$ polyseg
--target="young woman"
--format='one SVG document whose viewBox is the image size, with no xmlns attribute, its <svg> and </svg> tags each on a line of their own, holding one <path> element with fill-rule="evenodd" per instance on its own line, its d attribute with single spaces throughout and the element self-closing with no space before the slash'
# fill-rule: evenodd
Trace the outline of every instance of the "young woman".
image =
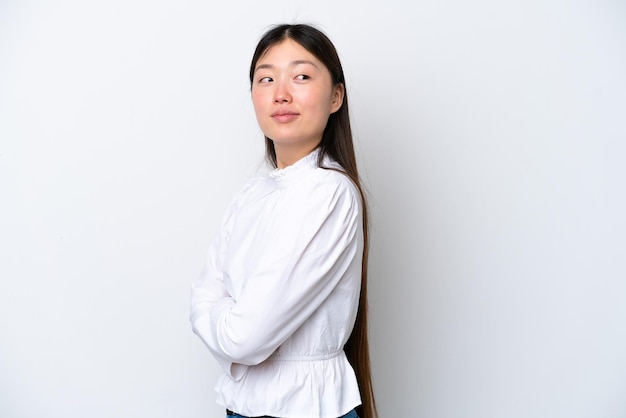
<svg viewBox="0 0 626 418">
<path fill-rule="evenodd" d="M 217 385 L 218 402 L 227 409 L 227 414 L 237 417 L 333 418 L 342 417 L 377 418 L 371 378 L 367 331 L 367 269 L 368 235 L 366 202 L 359 178 L 353 146 L 344 76 L 336 50 L 328 37 L 312 26 L 301 25 L 276 25 L 263 36 L 256 48 L 250 68 L 251 95 L 258 123 L 265 136 L 267 158 L 274 168 L 269 174 L 251 180 L 236 197 L 228 209 L 219 232 L 210 247 L 204 272 L 192 286 L 191 321 L 193 330 L 207 346 L 223 370 Z"/>
</svg>

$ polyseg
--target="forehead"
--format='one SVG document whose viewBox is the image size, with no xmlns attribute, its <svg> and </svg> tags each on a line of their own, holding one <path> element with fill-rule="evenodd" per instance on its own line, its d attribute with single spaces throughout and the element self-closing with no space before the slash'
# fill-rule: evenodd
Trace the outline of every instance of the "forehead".
<svg viewBox="0 0 626 418">
<path fill-rule="evenodd" d="M 326 67 L 311 53 L 301 45 L 292 39 L 288 38 L 268 48 L 259 59 L 257 63 L 257 67 L 263 64 L 268 64 L 275 65 L 286 64 L 297 61 L 310 61 L 321 69 Z"/>
</svg>

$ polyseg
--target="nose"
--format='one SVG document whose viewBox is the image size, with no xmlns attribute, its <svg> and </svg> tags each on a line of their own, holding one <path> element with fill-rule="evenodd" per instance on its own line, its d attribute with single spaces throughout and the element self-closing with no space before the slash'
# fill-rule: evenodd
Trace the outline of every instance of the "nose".
<svg viewBox="0 0 626 418">
<path fill-rule="evenodd" d="M 274 103 L 278 104 L 287 103 L 291 102 L 291 96 L 288 85 L 284 82 L 275 82 Z"/>
</svg>

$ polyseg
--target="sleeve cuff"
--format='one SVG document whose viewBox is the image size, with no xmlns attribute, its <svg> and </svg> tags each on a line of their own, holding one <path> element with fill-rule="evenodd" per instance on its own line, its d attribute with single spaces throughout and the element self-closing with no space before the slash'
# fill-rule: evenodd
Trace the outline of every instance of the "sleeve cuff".
<svg viewBox="0 0 626 418">
<path fill-rule="evenodd" d="M 212 353 L 220 366 L 224 373 L 236 381 L 241 380 L 245 375 L 249 366 L 232 362 L 231 359 L 215 349 L 211 343 L 213 339 L 212 327 L 214 326 L 210 313 L 205 312 L 200 308 L 192 311 L 191 318 L 192 330 L 203 342 Z M 232 302 L 225 299 L 222 308 L 226 310 Z"/>
</svg>

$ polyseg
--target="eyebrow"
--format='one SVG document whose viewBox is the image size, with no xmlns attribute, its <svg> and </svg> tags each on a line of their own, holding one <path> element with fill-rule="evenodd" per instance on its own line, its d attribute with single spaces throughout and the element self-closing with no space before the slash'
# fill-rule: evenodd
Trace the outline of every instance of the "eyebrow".
<svg viewBox="0 0 626 418">
<path fill-rule="evenodd" d="M 291 61 L 289 64 L 290 67 L 294 67 L 300 65 L 308 64 L 314 66 L 315 68 L 319 68 L 318 67 L 313 61 L 307 60 L 294 60 L 296 61 Z M 275 66 L 271 64 L 261 64 L 255 68 L 255 72 L 262 69 L 273 69 Z"/>
</svg>

